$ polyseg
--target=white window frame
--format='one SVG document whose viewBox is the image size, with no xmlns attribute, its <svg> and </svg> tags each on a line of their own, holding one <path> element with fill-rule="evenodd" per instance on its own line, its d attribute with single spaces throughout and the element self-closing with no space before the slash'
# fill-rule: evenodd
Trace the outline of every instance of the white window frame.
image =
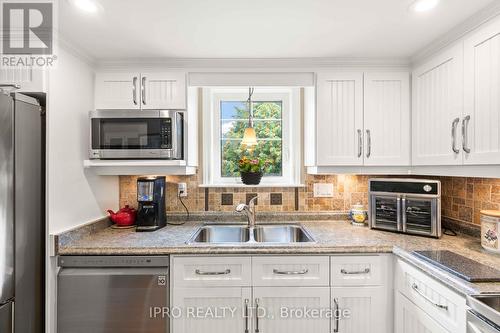
<svg viewBox="0 0 500 333">
<path fill-rule="evenodd" d="M 256 87 L 252 99 L 254 101 L 282 101 L 282 176 L 266 176 L 261 179 L 260 187 L 283 186 L 300 186 L 302 150 L 301 143 L 302 136 L 300 123 L 301 115 L 300 89 L 289 87 Z M 221 119 L 220 102 L 224 100 L 237 101 L 246 101 L 248 97 L 248 87 L 217 87 L 203 89 L 203 108 L 202 112 L 203 126 L 203 186 L 217 186 L 236 187 L 243 186 L 240 177 L 221 177 L 221 155 L 220 132 Z"/>
</svg>

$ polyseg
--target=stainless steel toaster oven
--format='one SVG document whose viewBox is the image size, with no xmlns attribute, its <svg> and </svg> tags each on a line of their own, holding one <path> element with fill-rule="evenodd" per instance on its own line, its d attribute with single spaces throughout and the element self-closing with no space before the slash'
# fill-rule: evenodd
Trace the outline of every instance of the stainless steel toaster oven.
<svg viewBox="0 0 500 333">
<path fill-rule="evenodd" d="M 409 179 L 373 179 L 369 180 L 369 228 L 403 233 L 433 237 L 438 238 L 442 236 L 441 223 L 441 183 L 437 180 Z"/>
</svg>

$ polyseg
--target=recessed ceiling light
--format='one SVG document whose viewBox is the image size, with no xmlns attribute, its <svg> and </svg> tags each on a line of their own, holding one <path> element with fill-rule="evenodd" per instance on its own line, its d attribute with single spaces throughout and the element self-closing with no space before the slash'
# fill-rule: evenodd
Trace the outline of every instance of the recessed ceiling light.
<svg viewBox="0 0 500 333">
<path fill-rule="evenodd" d="M 95 0 L 71 0 L 72 4 L 79 9 L 85 12 L 90 13 L 94 13 L 98 12 L 101 8 L 100 4 Z"/>
<path fill-rule="evenodd" d="M 428 11 L 434 8 L 438 5 L 439 1 L 440 0 L 415 0 L 410 7 L 413 11 L 418 12 L 423 12 Z"/>
</svg>

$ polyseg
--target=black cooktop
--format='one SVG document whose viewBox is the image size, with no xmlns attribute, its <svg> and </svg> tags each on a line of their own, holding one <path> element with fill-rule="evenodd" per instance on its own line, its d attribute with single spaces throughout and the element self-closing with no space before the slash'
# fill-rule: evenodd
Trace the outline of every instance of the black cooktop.
<svg viewBox="0 0 500 333">
<path fill-rule="evenodd" d="M 470 282 L 500 282 L 500 271 L 492 267 L 480 263 L 471 259 L 462 256 L 450 251 L 445 250 L 443 251 L 415 251 L 413 252 L 416 256 L 425 260 L 457 276 Z"/>
</svg>

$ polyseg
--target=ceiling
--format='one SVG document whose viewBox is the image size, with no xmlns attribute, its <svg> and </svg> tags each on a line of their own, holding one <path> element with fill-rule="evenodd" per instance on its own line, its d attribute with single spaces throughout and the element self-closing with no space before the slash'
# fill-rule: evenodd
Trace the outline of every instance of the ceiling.
<svg viewBox="0 0 500 333">
<path fill-rule="evenodd" d="M 60 13 L 59 29 L 62 37 L 95 59 L 104 60 L 118 58 L 283 58 L 319 57 L 408 58 L 427 45 L 489 4 L 492 0 L 443 0 L 432 12 L 416 13 L 409 11 L 409 0 L 198 0 L 99 0 L 103 10 L 93 14 L 83 12 L 74 7 L 68 0 L 61 0 L 59 8 Z"/>
</svg>

